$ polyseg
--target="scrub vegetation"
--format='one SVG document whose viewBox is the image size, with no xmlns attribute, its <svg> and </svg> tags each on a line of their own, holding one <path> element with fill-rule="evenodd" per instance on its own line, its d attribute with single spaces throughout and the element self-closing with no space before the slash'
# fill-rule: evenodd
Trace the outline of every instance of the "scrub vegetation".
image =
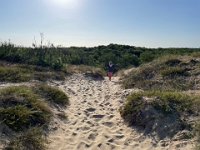
<svg viewBox="0 0 200 150">
<path fill-rule="evenodd" d="M 0 89 L 0 121 L 1 133 L 6 133 L 10 141 L 5 148 L 7 150 L 13 150 L 30 149 L 35 150 L 33 149 L 41 150 L 45 149 L 45 131 L 51 121 L 53 117 L 53 113 L 49 101 L 54 105 L 58 104 L 66 107 L 69 103 L 68 96 L 63 92 L 55 88 L 45 85 L 36 85 L 34 86 L 16 86 L 5 88 Z"/>
</svg>

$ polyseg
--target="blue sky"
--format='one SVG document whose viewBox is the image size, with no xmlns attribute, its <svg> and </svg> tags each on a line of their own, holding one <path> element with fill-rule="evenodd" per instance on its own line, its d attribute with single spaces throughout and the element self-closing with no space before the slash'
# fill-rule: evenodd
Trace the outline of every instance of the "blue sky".
<svg viewBox="0 0 200 150">
<path fill-rule="evenodd" d="M 35 37 L 38 42 L 40 41 L 40 33 L 44 33 L 45 40 L 46 44 L 49 41 L 55 45 L 70 46 L 91 46 L 106 45 L 111 43 L 131 45 L 145 47 L 200 47 L 200 0 L 0 0 L 0 42 L 11 40 L 15 44 L 27 46 L 31 46 Z"/>
</svg>

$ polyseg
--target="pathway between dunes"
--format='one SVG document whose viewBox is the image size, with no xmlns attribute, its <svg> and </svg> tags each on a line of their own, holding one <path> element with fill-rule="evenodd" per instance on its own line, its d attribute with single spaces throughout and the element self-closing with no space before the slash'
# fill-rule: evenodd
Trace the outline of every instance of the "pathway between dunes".
<svg viewBox="0 0 200 150">
<path fill-rule="evenodd" d="M 48 146 L 50 150 L 113 150 L 111 149 L 118 150 L 139 150 L 176 149 L 187 148 L 182 145 L 182 147 L 178 141 L 165 147 L 162 146 L 162 142 L 157 143 L 150 138 L 144 136 L 126 125 L 120 116 L 119 111 L 120 106 L 122 105 L 124 101 L 126 96 L 134 90 L 122 90 L 118 82 L 119 78 L 114 76 L 113 81 L 106 79 L 102 81 L 96 81 L 79 74 L 68 77 L 65 82 L 53 82 L 49 83 L 54 86 L 57 86 L 63 90 L 69 95 L 70 99 L 70 105 L 65 111 L 69 119 L 66 122 L 57 120 L 55 119 L 54 125 L 52 125 L 51 130 L 52 130 L 49 138 L 50 142 Z"/>
</svg>

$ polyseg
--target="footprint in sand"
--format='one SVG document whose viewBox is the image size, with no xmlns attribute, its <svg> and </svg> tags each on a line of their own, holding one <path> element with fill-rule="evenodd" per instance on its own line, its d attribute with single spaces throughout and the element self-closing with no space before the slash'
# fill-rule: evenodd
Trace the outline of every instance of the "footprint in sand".
<svg viewBox="0 0 200 150">
<path fill-rule="evenodd" d="M 72 135 L 73 136 L 77 136 L 77 133 L 73 132 Z"/>
<path fill-rule="evenodd" d="M 84 142 L 82 142 L 78 144 L 77 149 L 83 149 L 91 147 L 90 146 L 90 145 Z"/>
<path fill-rule="evenodd" d="M 90 108 L 86 109 L 86 112 L 93 112 L 97 109 L 93 108 Z"/>
<path fill-rule="evenodd" d="M 99 135 L 96 133 L 91 133 L 90 135 L 89 133 L 88 139 L 91 140 L 95 140 L 97 138 L 95 137 Z"/>
<path fill-rule="evenodd" d="M 93 115 L 92 117 L 94 118 L 101 119 L 106 115 Z"/>
<path fill-rule="evenodd" d="M 103 124 L 103 125 L 108 127 L 112 127 L 114 124 L 113 122 L 105 122 L 101 124 Z"/>
<path fill-rule="evenodd" d="M 124 135 L 123 134 L 119 134 L 117 135 L 114 136 L 118 139 L 120 139 L 124 138 Z"/>
</svg>

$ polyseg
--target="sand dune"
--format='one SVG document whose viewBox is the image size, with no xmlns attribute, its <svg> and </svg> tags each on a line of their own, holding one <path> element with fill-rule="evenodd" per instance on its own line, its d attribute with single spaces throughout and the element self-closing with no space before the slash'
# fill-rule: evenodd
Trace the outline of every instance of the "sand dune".
<svg viewBox="0 0 200 150">
<path fill-rule="evenodd" d="M 107 79 L 100 81 L 96 81 L 88 77 L 84 77 L 83 75 L 77 74 L 67 78 L 65 82 L 50 82 L 49 84 L 53 86 L 57 86 L 64 91 L 70 96 L 70 105 L 64 112 L 68 115 L 68 120 L 64 122 L 59 120 L 54 119 L 54 126 L 57 126 L 51 128 L 51 133 L 49 137 L 50 142 L 48 146 L 50 150 L 86 150 L 84 149 L 93 150 L 143 150 L 178 149 L 192 149 L 192 144 L 187 142 L 181 141 L 172 141 L 168 139 L 161 141 L 157 141 L 147 136 L 142 135 L 132 128 L 127 126 L 121 118 L 118 110 L 124 102 L 125 98 L 129 93 L 138 90 L 123 90 L 120 86 L 119 81 L 119 77 L 114 77 L 112 82 Z"/>
</svg>

